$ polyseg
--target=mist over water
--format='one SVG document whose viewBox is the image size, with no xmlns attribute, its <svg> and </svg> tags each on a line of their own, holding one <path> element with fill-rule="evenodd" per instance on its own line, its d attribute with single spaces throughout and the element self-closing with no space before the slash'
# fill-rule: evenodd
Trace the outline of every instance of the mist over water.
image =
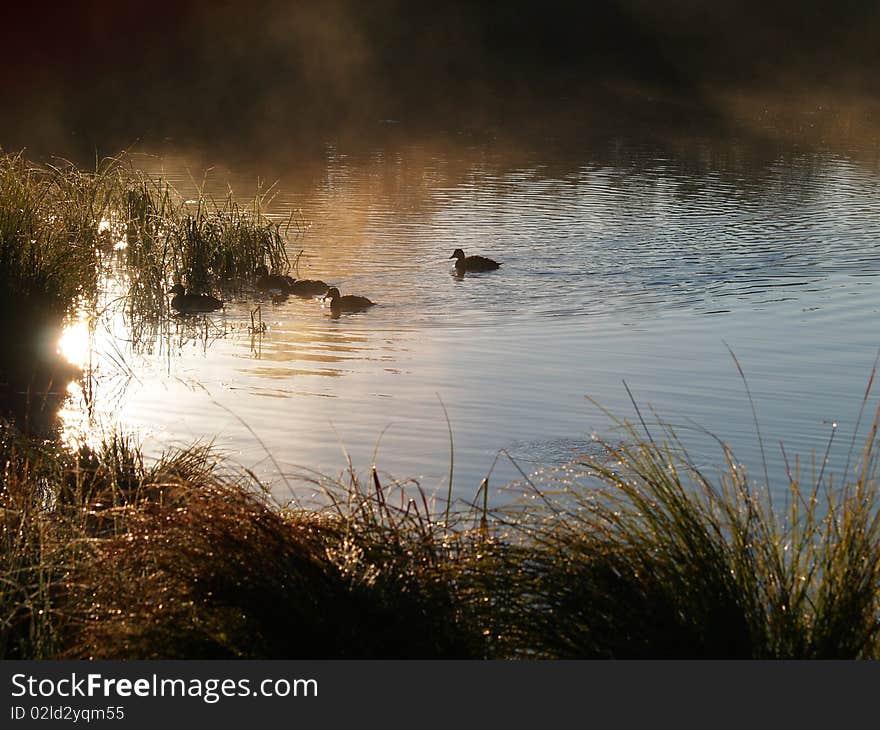
<svg viewBox="0 0 880 730">
<path fill-rule="evenodd" d="M 549 136 L 570 135 L 583 139 L 617 133 L 622 125 L 650 134 L 663 130 L 711 132 L 732 125 L 741 133 L 815 137 L 830 120 L 837 133 L 855 134 L 877 124 L 875 69 L 880 58 L 874 32 L 880 11 L 871 1 L 723 2 L 710 5 L 689 0 L 600 0 L 588 3 L 560 0 L 538 4 L 515 0 L 501 4 L 336 0 L 293 3 L 265 0 L 243 8 L 237 3 L 197 0 L 112 3 L 107 0 L 89 0 L 47 11 L 37 5 L 12 7 L 0 33 L 6 58 L 0 72 L 0 99 L 11 112 L 0 121 L 0 142 L 8 151 L 27 147 L 32 154 L 70 156 L 86 162 L 137 144 L 207 145 L 215 156 L 243 161 L 270 148 L 288 160 L 319 157 L 328 138 L 382 139 L 386 122 L 396 122 L 417 143 L 440 133 L 504 134 L 526 142 L 537 127 Z"/>
</svg>

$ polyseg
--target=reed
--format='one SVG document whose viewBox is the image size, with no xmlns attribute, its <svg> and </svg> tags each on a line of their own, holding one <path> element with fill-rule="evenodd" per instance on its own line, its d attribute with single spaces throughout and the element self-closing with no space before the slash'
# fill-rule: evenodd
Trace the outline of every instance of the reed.
<svg viewBox="0 0 880 730">
<path fill-rule="evenodd" d="M 101 250 L 118 241 L 125 243 L 125 272 L 131 284 L 131 303 L 144 315 L 160 316 L 166 309 L 166 290 L 178 281 L 194 291 L 246 285 L 253 280 L 255 270 L 262 265 L 284 273 L 289 269 L 285 238 L 299 233 L 303 224 L 300 216 L 292 216 L 284 224 L 269 219 L 265 211 L 273 191 L 259 190 L 248 204 L 241 204 L 231 191 L 218 200 L 200 191 L 195 198 L 185 199 L 164 178 L 151 176 L 136 168 L 129 159 L 122 157 L 96 161 L 94 170 L 83 170 L 64 160 L 47 166 L 30 163 L 22 156 L 0 152 L 0 312 L 18 322 L 23 311 L 35 320 L 56 320 L 86 296 L 94 296 L 99 282 Z"/>
<path fill-rule="evenodd" d="M 97 295 L 99 258 L 97 246 L 102 218 L 111 202 L 114 162 L 99 162 L 93 172 L 82 171 L 67 163 L 39 166 L 30 164 L 20 155 L 10 155 L 0 152 L 0 340 L 0 413 L 15 418 L 22 427 L 43 435 L 48 433 L 64 387 L 73 374 L 72 370 L 55 356 L 53 344 L 59 333 L 63 317 L 77 305 L 94 299 Z"/>
<path fill-rule="evenodd" d="M 450 509 L 429 499 L 415 483 L 395 483 L 374 470 L 363 480 L 351 470 L 340 480 L 315 479 L 327 492 L 327 507 L 316 509 L 279 505 L 250 473 L 233 469 L 207 446 L 172 452 L 148 466 L 132 442 L 112 437 L 101 448 L 73 454 L 7 439 L 2 497 L 3 589 L 0 594 L 2 655 L 113 658 L 469 657 L 478 658 L 878 658 L 880 535 L 873 441 L 868 441 L 852 480 L 838 488 L 815 478 L 806 486 L 792 468 L 788 506 L 779 512 L 731 455 L 717 483 L 695 468 L 672 429 L 648 440 L 623 421 L 624 439 L 554 482 L 527 506 L 490 512 L 483 484 L 472 505 Z"/>
<path fill-rule="evenodd" d="M 272 194 L 258 191 L 249 204 L 243 206 L 230 191 L 220 200 L 199 191 L 194 198 L 185 199 L 164 179 L 151 177 L 135 169 L 128 169 L 122 195 L 129 265 L 135 275 L 136 285 L 148 291 L 154 300 L 160 299 L 171 282 L 180 282 L 193 292 L 204 292 L 221 287 L 236 287 L 253 280 L 255 270 L 262 264 L 273 270 L 286 271 L 289 267 L 284 237 L 290 234 L 290 222 L 282 229 L 282 224 L 267 217 L 264 210 Z"/>
<path fill-rule="evenodd" d="M 145 174 L 124 157 L 98 160 L 90 171 L 64 161 L 38 165 L 0 150 L 0 335 L 5 345 L 0 351 L 0 414 L 16 421 L 21 428 L 45 437 L 51 434 L 54 416 L 76 371 L 55 354 L 54 343 L 59 336 L 64 317 L 78 307 L 95 304 L 106 263 L 122 268 L 116 273 L 130 284 L 125 308 L 134 332 L 146 332 L 168 319 L 168 290 L 179 281 L 196 293 L 216 288 L 239 290 L 252 284 L 256 268 L 262 265 L 284 272 L 288 267 L 285 236 L 302 228 L 301 217 L 292 216 L 284 227 L 264 213 L 272 192 L 260 190 L 250 203 L 242 206 L 230 191 L 220 201 L 200 192 L 195 199 L 184 199 L 166 180 Z M 117 248 L 125 249 L 108 259 L 107 254 Z"/>
<path fill-rule="evenodd" d="M 630 423 L 619 422 L 625 433 L 623 445 L 607 444 L 604 458 L 583 460 L 582 484 L 566 489 L 563 509 L 555 517 L 524 526 L 536 549 L 523 573 L 524 591 L 531 596 L 522 613 L 533 629 L 527 643 L 533 652 L 551 657 L 676 658 L 877 658 L 880 647 L 880 525 L 873 435 L 876 425 L 862 455 L 863 468 L 854 480 L 837 488 L 822 481 L 821 474 L 805 485 L 797 469 L 789 473 L 788 506 L 778 510 L 765 490 L 757 487 L 726 446 L 726 467 L 715 482 L 697 468 L 671 426 L 665 426 L 663 439 L 644 438 Z"/>
<path fill-rule="evenodd" d="M 97 283 L 97 257 L 95 244 L 99 235 L 99 225 L 110 202 L 110 197 L 104 184 L 111 167 L 101 166 L 93 173 L 83 172 L 68 164 L 38 167 L 30 164 L 20 155 L 0 154 L 0 306 L 0 311 L 7 316 L 13 313 L 16 320 L 30 310 L 41 316 L 60 316 L 81 297 L 94 294 Z"/>
<path fill-rule="evenodd" d="M 124 503 L 131 499 L 137 484 L 135 476 L 141 464 L 139 453 L 126 440 L 113 437 L 96 450 L 85 448 L 74 454 L 61 450 L 55 444 L 23 437 L 7 424 L 0 428 L 0 451 L 3 467 L 0 497 L 0 658 L 48 658 L 58 655 L 72 639 L 72 609 L 78 566 L 87 540 L 107 533 L 107 525 L 98 516 L 111 505 Z"/>
<path fill-rule="evenodd" d="M 451 546 L 435 542 L 429 522 L 413 511 L 391 509 L 378 493 L 366 494 L 354 485 L 351 511 L 280 510 L 261 492 L 243 487 L 237 478 L 212 471 L 178 473 L 179 454 L 146 476 L 146 482 L 162 490 L 162 499 L 151 498 L 114 511 L 123 528 L 119 534 L 92 543 L 92 553 L 78 576 L 82 590 L 78 603 L 85 618 L 76 640 L 66 649 L 69 656 L 126 658 L 145 657 L 281 658 L 290 657 L 481 657 L 482 633 L 459 612 L 449 576 Z"/>
</svg>

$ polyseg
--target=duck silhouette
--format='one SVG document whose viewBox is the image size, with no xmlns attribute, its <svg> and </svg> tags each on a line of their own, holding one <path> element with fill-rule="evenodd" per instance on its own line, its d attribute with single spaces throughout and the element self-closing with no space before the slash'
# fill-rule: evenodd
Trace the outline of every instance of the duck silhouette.
<svg viewBox="0 0 880 730">
<path fill-rule="evenodd" d="M 276 274 L 270 274 L 267 266 L 261 265 L 255 269 L 257 288 L 263 291 L 275 291 L 287 293 L 289 288 L 288 277 Z"/>
<path fill-rule="evenodd" d="M 325 295 L 329 291 L 330 287 L 327 283 L 320 280 L 302 279 L 291 279 L 289 283 L 289 292 L 296 296 L 308 298 Z"/>
<path fill-rule="evenodd" d="M 335 287 L 331 287 L 323 297 L 324 301 L 330 300 L 330 308 L 333 313 L 348 312 L 356 312 L 363 311 L 376 304 L 366 297 L 355 295 L 349 295 L 341 296 L 339 289 Z"/>
<path fill-rule="evenodd" d="M 455 264 L 456 273 L 489 271 L 498 269 L 501 264 L 491 259 L 478 255 L 466 256 L 461 248 L 457 248 L 449 259 L 456 259 Z"/>
<path fill-rule="evenodd" d="M 257 277 L 256 282 L 257 289 L 283 295 L 292 294 L 296 296 L 308 298 L 325 295 L 330 287 L 327 283 L 319 280 L 303 279 L 296 279 L 286 275 L 270 274 L 266 266 L 261 266 L 256 269 Z"/>
<path fill-rule="evenodd" d="M 169 290 L 169 294 L 174 295 L 171 300 L 171 307 L 180 313 L 190 313 L 209 312 L 223 307 L 223 302 L 213 296 L 202 294 L 187 293 L 182 284 L 178 283 Z"/>
</svg>

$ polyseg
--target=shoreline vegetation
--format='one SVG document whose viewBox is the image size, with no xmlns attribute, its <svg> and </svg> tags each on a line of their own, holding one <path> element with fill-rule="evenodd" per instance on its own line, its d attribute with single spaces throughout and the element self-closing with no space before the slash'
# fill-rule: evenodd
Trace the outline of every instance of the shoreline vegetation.
<svg viewBox="0 0 880 730">
<path fill-rule="evenodd" d="M 0 465 L 0 657 L 5 658 L 803 658 L 880 659 L 880 528 L 875 415 L 860 453 L 855 442 L 843 476 L 788 463 L 786 503 L 776 504 L 722 443 L 726 464 L 717 476 L 700 471 L 671 427 L 615 421 L 621 438 L 538 486 L 526 481 L 524 502 L 497 511 L 489 508 L 489 484 L 484 481 L 471 504 L 433 501 L 414 484 L 396 484 L 373 470 L 361 477 L 352 466 L 342 480 L 315 478 L 313 485 L 327 495 L 327 506 L 318 510 L 278 504 L 256 477 L 200 445 L 167 453 L 150 464 L 129 437 L 114 433 L 97 448 L 67 449 L 56 436 L 53 419 L 67 382 L 76 375 L 47 352 L 46 344 L 71 308 L 97 295 L 103 250 L 115 248 L 129 274 L 131 305 L 169 317 L 166 290 L 177 280 L 195 291 L 243 285 L 261 264 L 282 271 L 288 267 L 283 227 L 264 218 L 260 196 L 249 209 L 228 201 L 179 201 L 167 185 L 109 159 L 87 173 L 71 165 L 33 166 L 21 156 L 0 154 L 0 332 L 10 345 L 0 359 Z M 874 378 L 872 373 L 862 404 L 867 411 Z"/>
</svg>

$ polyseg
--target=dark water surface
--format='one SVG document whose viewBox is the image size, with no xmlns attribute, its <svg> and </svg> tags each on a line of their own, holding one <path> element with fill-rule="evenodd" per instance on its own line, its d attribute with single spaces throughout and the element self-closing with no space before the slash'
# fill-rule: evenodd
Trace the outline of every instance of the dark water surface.
<svg viewBox="0 0 880 730">
<path fill-rule="evenodd" d="M 96 388 L 90 399 L 74 391 L 63 414 L 67 438 L 91 438 L 115 426 L 139 434 L 150 452 L 206 439 L 271 482 L 281 498 L 289 492 L 279 466 L 299 498 L 312 493 L 296 476 L 310 470 L 337 475 L 349 456 L 358 470 L 369 469 L 376 446 L 379 472 L 418 480 L 427 490 L 445 489 L 450 459 L 445 407 L 453 430 L 455 494 L 469 500 L 503 448 L 528 472 L 561 465 L 580 452 L 594 450 L 590 435 L 617 438 L 609 420 L 586 396 L 627 418 L 636 418 L 622 381 L 626 381 L 650 421 L 651 409 L 677 425 L 696 459 L 710 470 L 723 459 L 705 428 L 729 442 L 751 473 L 763 481 L 755 424 L 729 345 L 744 369 L 755 400 L 773 488 L 784 486 L 780 440 L 808 466 L 811 451 L 821 458 L 835 422 L 839 425 L 829 468 L 841 470 L 880 339 L 876 331 L 880 291 L 880 178 L 876 150 L 773 148 L 732 140 L 699 140 L 668 144 L 613 142 L 599 150 L 529 149 L 464 140 L 436 145 L 401 143 L 354 151 L 330 145 L 319 163 L 206 169 L 205 157 L 169 151 L 142 159 L 144 167 L 167 176 L 184 195 L 198 184 L 222 196 L 228 184 L 245 198 L 261 179 L 278 180 L 270 212 L 281 221 L 298 209 L 311 225 L 289 243 L 291 259 L 301 250 L 300 276 L 324 279 L 380 303 L 367 313 L 332 318 L 316 301 L 261 302 L 265 334 L 250 333 L 253 296 L 231 301 L 214 317 L 165 322 L 152 331 L 133 330 L 123 307 L 112 305 L 88 328 L 84 320 L 69 327 L 64 347 L 73 359 L 92 366 Z M 503 261 L 498 272 L 455 278 L 448 256 L 458 247 Z M 519 475 L 504 457 L 491 478 L 499 486 Z M 111 303 L 125 285 L 110 278 L 106 298 Z"/>
</svg>

